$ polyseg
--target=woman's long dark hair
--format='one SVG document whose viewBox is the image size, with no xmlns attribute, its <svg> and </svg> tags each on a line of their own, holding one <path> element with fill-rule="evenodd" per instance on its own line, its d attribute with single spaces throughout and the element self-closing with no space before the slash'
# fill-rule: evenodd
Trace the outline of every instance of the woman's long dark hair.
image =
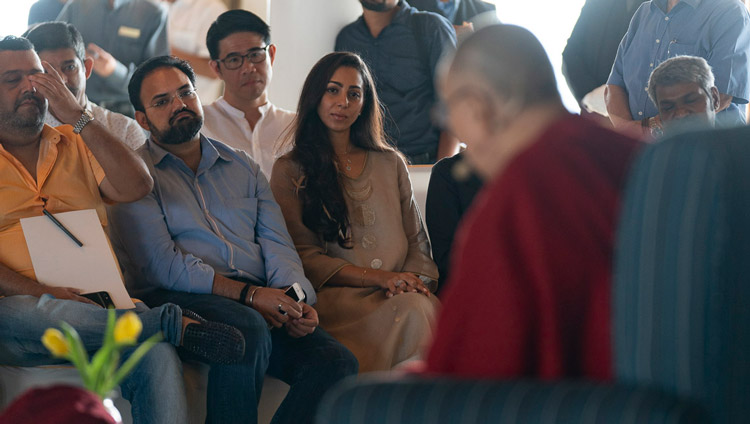
<svg viewBox="0 0 750 424">
<path fill-rule="evenodd" d="M 338 52 L 326 55 L 315 64 L 307 77 L 301 92 L 294 128 L 294 136 L 291 157 L 300 164 L 304 178 L 304 189 L 298 192 L 302 201 L 302 220 L 307 227 L 319 234 L 328 242 L 337 240 L 339 245 L 345 248 L 351 248 L 348 212 L 342 189 L 341 176 L 335 163 L 335 154 L 329 135 L 328 129 L 321 120 L 318 114 L 318 107 L 333 75 L 340 67 L 349 67 L 358 71 L 363 81 L 363 105 L 360 115 L 350 128 L 350 140 L 355 147 L 371 151 L 391 151 L 395 150 L 385 141 L 382 107 L 379 102 L 370 70 L 358 55 L 347 52 Z"/>
</svg>

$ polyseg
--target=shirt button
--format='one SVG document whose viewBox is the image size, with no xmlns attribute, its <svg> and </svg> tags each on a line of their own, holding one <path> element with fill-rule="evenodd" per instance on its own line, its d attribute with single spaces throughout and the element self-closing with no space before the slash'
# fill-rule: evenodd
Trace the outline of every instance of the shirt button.
<svg viewBox="0 0 750 424">
<path fill-rule="evenodd" d="M 641 112 L 640 110 L 638 113 L 639 116 L 642 116 L 643 114 L 642 110 Z"/>
<path fill-rule="evenodd" d="M 652 67 L 655 65 L 652 63 L 651 62 L 649 66 Z"/>
<path fill-rule="evenodd" d="M 376 269 L 380 269 L 383 263 L 381 259 L 376 258 L 371 261 L 371 268 Z"/>
<path fill-rule="evenodd" d="M 648 92 L 648 87 L 644 87 L 644 91 Z"/>
<path fill-rule="evenodd" d="M 656 39 L 656 43 L 660 43 L 660 39 Z"/>
<path fill-rule="evenodd" d="M 669 17 L 665 17 L 665 21 L 669 21 L 671 19 Z"/>
</svg>

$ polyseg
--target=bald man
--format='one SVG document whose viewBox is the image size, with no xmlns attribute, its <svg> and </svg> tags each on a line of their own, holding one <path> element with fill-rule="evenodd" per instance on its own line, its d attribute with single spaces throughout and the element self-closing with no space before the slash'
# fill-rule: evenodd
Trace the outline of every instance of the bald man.
<svg viewBox="0 0 750 424">
<path fill-rule="evenodd" d="M 486 182 L 460 229 L 454 250 L 453 267 L 434 341 L 427 358 L 427 370 L 432 373 L 485 378 L 571 378 L 582 377 L 604 380 L 611 378 L 610 329 L 610 280 L 613 245 L 621 189 L 638 142 L 568 113 L 562 104 L 551 64 L 539 41 L 526 29 L 508 25 L 493 25 L 470 35 L 443 67 L 438 83 L 449 128 L 470 146 L 465 153 L 469 163 Z"/>
</svg>

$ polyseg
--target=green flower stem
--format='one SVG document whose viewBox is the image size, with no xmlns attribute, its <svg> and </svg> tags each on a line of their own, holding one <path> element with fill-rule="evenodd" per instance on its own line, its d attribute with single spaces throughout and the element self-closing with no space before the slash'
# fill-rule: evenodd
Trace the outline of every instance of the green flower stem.
<svg viewBox="0 0 750 424">
<path fill-rule="evenodd" d="M 143 342 L 130 356 L 115 373 L 108 383 L 103 388 L 107 394 L 114 389 L 132 370 L 135 366 L 152 347 L 161 341 L 163 337 L 161 333 L 156 333 Z"/>
</svg>

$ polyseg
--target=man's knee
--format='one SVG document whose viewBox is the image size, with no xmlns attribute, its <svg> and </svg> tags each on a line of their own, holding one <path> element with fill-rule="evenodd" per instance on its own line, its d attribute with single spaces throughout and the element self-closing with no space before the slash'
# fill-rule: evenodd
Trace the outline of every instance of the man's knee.
<svg viewBox="0 0 750 424">
<path fill-rule="evenodd" d="M 137 367 L 135 372 L 142 373 L 146 375 L 150 374 L 155 378 L 161 379 L 176 377 L 182 379 L 182 368 L 181 361 L 175 349 L 171 344 L 165 342 L 161 342 L 154 345 L 141 360 Z"/>
<path fill-rule="evenodd" d="M 226 323 L 236 327 L 241 331 L 245 339 L 245 359 L 261 357 L 266 363 L 271 354 L 272 346 L 271 337 L 267 322 L 256 310 L 248 307 L 239 314 L 235 315 L 231 321 Z"/>
</svg>

